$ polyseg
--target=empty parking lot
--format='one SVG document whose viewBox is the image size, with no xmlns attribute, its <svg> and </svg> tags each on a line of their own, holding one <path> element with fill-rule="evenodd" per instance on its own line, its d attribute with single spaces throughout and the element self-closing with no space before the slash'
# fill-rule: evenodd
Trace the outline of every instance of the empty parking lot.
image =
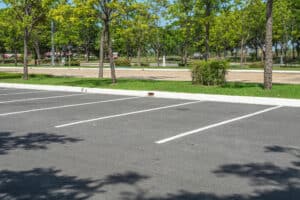
<svg viewBox="0 0 300 200">
<path fill-rule="evenodd" d="M 287 199 L 295 200 L 300 198 L 300 108 L 244 104 L 224 103 L 128 96 L 61 92 L 4 88 L 0 88 L 0 199 L 8 200 L 15 199 L 106 199 L 137 200 L 206 199 L 226 200 L 233 199 L 252 200 Z"/>
</svg>

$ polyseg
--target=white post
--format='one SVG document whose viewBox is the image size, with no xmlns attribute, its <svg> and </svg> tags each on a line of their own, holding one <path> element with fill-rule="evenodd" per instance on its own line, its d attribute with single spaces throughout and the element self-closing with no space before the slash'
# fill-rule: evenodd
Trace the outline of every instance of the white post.
<svg viewBox="0 0 300 200">
<path fill-rule="evenodd" d="M 163 56 L 163 67 L 166 67 L 166 56 Z"/>
</svg>

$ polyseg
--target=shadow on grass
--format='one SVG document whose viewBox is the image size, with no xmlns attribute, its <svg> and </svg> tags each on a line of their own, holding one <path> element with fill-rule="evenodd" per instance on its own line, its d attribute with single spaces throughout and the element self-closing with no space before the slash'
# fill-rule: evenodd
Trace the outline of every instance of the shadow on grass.
<svg viewBox="0 0 300 200">
<path fill-rule="evenodd" d="M 263 84 L 255 83 L 250 83 L 234 82 L 229 82 L 224 85 L 220 87 L 225 88 L 238 89 L 249 88 L 258 88 L 262 89 L 264 88 Z"/>
<path fill-rule="evenodd" d="M 47 146 L 54 143 L 59 144 L 73 143 L 77 142 L 82 141 L 81 139 L 69 137 L 63 135 L 59 135 L 46 133 L 29 133 L 25 135 L 17 136 L 12 136 L 14 135 L 10 132 L 0 132 L 0 155 L 6 154 L 10 151 L 18 149 L 29 150 L 42 150 L 47 149 Z"/>
<path fill-rule="evenodd" d="M 2 73 L 1 71 L 0 75 L 0 79 L 4 80 L 7 79 L 21 79 L 22 77 L 22 75 L 21 74 L 9 73 Z"/>
<path fill-rule="evenodd" d="M 0 72 L 0 79 L 22 79 L 23 75 L 18 73 L 6 73 Z M 55 76 L 51 75 L 35 74 L 30 74 L 29 77 L 29 79 L 38 79 L 51 78 L 55 78 Z"/>
<path fill-rule="evenodd" d="M 28 78 L 41 78 L 39 79 L 46 78 L 55 78 L 57 77 L 53 75 L 41 74 L 30 74 L 30 77 Z M 61 78 L 63 78 L 62 76 Z"/>
<path fill-rule="evenodd" d="M 40 74 L 30 74 L 29 79 L 38 80 L 49 79 L 49 83 L 61 85 L 77 86 L 96 87 L 104 87 L 113 86 L 111 79 L 106 78 L 102 79 L 92 78 L 83 78 L 68 76 L 59 76 Z M 148 84 L 150 85 L 155 83 L 170 84 L 170 83 L 174 85 L 177 82 L 181 83 L 184 82 L 188 86 L 192 86 L 196 87 L 198 86 L 206 88 L 220 88 L 237 89 L 258 88 L 262 89 L 264 88 L 263 84 L 257 83 L 230 82 L 228 82 L 222 86 L 211 86 L 195 85 L 190 81 L 183 81 L 155 80 L 162 77 L 150 77 L 150 79 L 126 78 L 119 78 L 116 85 L 137 84 Z M 15 79 L 22 79 L 22 74 L 12 73 L 6 73 L 0 72 L 0 78 L 4 80 Z M 279 85 L 286 85 L 284 84 L 274 84 L 274 86 Z"/>
<path fill-rule="evenodd" d="M 132 84 L 150 83 L 154 83 L 158 81 L 151 80 L 135 79 L 118 79 L 118 80 L 117 84 L 112 84 L 112 80 L 110 79 L 92 79 L 88 78 L 78 79 L 75 80 L 71 78 L 70 79 L 63 82 L 63 84 L 67 84 L 73 86 L 80 86 L 99 87 L 104 87 L 121 85 Z"/>
</svg>

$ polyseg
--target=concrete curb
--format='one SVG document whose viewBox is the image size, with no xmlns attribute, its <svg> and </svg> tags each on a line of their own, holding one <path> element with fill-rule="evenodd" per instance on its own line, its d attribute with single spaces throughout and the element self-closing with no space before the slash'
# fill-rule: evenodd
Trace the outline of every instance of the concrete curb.
<svg viewBox="0 0 300 200">
<path fill-rule="evenodd" d="M 43 90 L 50 91 L 76 92 L 92 93 L 97 94 L 109 94 L 113 95 L 136 96 L 144 97 L 148 96 L 149 92 L 154 93 L 153 97 L 158 98 L 183 99 L 181 100 L 197 100 L 219 102 L 234 103 L 251 104 L 264 105 L 275 106 L 300 107 L 300 100 L 279 98 L 252 97 L 240 96 L 215 95 L 207 94 L 201 94 L 181 93 L 171 92 L 149 91 L 122 90 L 116 89 L 110 89 L 88 88 L 79 87 L 63 86 L 41 85 L 22 84 L 6 83 L 0 83 L 0 87 L 8 88 L 23 89 Z"/>
</svg>

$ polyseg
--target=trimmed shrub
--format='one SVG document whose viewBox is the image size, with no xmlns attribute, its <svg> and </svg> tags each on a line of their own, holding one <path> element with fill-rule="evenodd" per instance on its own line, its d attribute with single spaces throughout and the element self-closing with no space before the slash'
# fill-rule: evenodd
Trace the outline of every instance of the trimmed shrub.
<svg viewBox="0 0 300 200">
<path fill-rule="evenodd" d="M 143 62 L 141 64 L 142 67 L 149 67 L 151 65 L 149 63 Z"/>
<path fill-rule="evenodd" d="M 197 62 L 193 63 L 192 72 L 192 80 L 193 84 L 212 85 L 223 85 L 226 81 L 226 75 L 228 67 L 228 63 L 225 61 L 200 61 L 202 62 Z"/>
<path fill-rule="evenodd" d="M 41 65 L 42 64 L 50 64 L 51 62 L 51 58 L 46 58 L 42 59 L 39 61 Z"/>
<path fill-rule="evenodd" d="M 125 67 L 130 66 L 131 66 L 131 63 L 129 59 L 125 58 L 119 58 L 115 60 L 115 65 L 118 66 L 127 66 Z"/>
<path fill-rule="evenodd" d="M 71 66 L 80 66 L 80 61 L 78 60 L 71 60 L 70 65 Z M 66 58 L 65 66 L 69 66 L 69 62 Z"/>
<path fill-rule="evenodd" d="M 181 61 L 181 57 L 177 56 L 168 56 L 167 58 L 166 56 L 166 61 L 170 61 L 179 62 Z"/>
<path fill-rule="evenodd" d="M 15 59 L 5 59 L 1 61 L 6 64 L 10 64 L 15 63 Z"/>
<path fill-rule="evenodd" d="M 71 66 L 80 66 L 80 61 L 78 60 L 72 60 L 71 62 Z"/>
</svg>

